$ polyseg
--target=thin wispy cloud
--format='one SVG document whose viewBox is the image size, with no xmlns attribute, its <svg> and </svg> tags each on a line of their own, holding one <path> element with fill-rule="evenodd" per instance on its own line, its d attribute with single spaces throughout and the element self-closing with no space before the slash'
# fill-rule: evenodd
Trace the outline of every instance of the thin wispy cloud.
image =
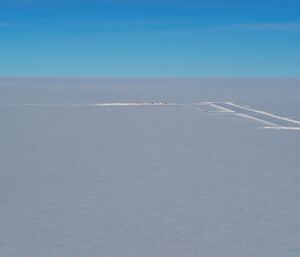
<svg viewBox="0 0 300 257">
<path fill-rule="evenodd" d="M 223 26 L 224 29 L 231 29 L 250 30 L 300 30 L 300 22 L 287 22 L 285 23 L 245 23 L 231 24 Z"/>
<path fill-rule="evenodd" d="M 241 23 L 219 24 L 212 24 L 208 25 L 202 24 L 192 24 L 194 23 L 183 19 L 181 23 L 180 20 L 169 20 L 167 28 L 163 26 L 159 26 L 159 21 L 156 23 L 152 20 L 151 22 L 154 24 L 158 24 L 157 26 L 153 26 L 147 30 L 141 30 L 145 34 L 173 34 L 208 33 L 219 33 L 247 31 L 264 31 L 268 32 L 277 31 L 281 32 L 285 31 L 296 32 L 300 31 L 300 22 L 296 22 L 276 23 Z M 133 33 L 141 33 L 135 29 L 139 27 L 133 27 L 122 32 Z M 146 20 L 140 24 L 142 28 L 147 24 Z M 180 26 L 177 25 L 180 24 Z"/>
<path fill-rule="evenodd" d="M 77 22 L 66 19 L 59 20 L 61 28 L 65 29 L 72 28 L 84 28 L 92 30 L 96 32 L 110 32 L 112 33 L 116 30 L 123 33 L 142 33 L 146 34 L 161 33 L 172 33 L 170 34 L 179 33 L 214 33 L 230 31 L 287 31 L 296 32 L 300 31 L 300 22 L 270 23 L 241 23 L 219 24 L 197 24 L 197 21 L 185 19 L 173 19 L 152 18 L 148 19 L 127 19 L 96 21 L 81 21 Z M 22 29 L 27 28 L 27 29 L 34 28 L 47 28 L 52 26 L 48 19 L 44 19 L 38 23 L 30 22 L 0 22 L 0 28 L 18 28 Z"/>
<path fill-rule="evenodd" d="M 47 2 L 47 0 L 17 0 L 3 0 L 1 1 L 0 2 L 0 6 L 5 7 L 11 7 L 20 6 L 36 4 L 41 3 Z"/>
<path fill-rule="evenodd" d="M 99 4 L 99 5 L 103 4 L 107 4 L 136 5 L 148 5 L 157 4 L 180 5 L 192 5 L 211 6 L 215 6 L 215 4 L 212 4 L 211 1 L 206 0 L 199 3 L 198 0 L 72 0 L 18 0 L 1 0 L 0 2 L 0 6 L 17 6 L 37 4 L 47 4 L 51 3 L 56 4 L 70 4 L 68 5 L 77 4 Z"/>
<path fill-rule="evenodd" d="M 6 22 L 0 22 L 0 28 L 20 28 L 25 26 L 25 24 L 18 23 Z"/>
</svg>

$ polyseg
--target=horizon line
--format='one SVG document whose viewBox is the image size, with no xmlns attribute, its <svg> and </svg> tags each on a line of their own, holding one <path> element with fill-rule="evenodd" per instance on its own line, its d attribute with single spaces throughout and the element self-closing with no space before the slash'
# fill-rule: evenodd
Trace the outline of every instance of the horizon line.
<svg viewBox="0 0 300 257">
<path fill-rule="evenodd" d="M 300 79 L 300 75 L 294 76 L 244 76 L 240 75 L 234 76 L 144 76 L 140 75 L 136 76 L 75 76 L 48 76 L 40 75 L 34 76 L 30 75 L 5 76 L 0 75 L 0 79 Z"/>
</svg>

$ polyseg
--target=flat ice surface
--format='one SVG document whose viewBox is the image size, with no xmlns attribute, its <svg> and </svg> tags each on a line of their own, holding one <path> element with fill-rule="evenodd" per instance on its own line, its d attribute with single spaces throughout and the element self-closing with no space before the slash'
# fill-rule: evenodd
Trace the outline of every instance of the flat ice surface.
<svg viewBox="0 0 300 257">
<path fill-rule="evenodd" d="M 298 257 L 300 252 L 300 131 L 258 129 L 257 122 L 236 115 L 204 112 L 196 108 L 189 108 L 190 104 L 206 101 L 229 101 L 300 121 L 300 79 L 9 79 L 1 78 L 0 86 L 0 257 L 208 257 Z M 188 107 L 175 105 L 161 106 L 92 106 L 99 103 L 165 102 L 184 104 Z"/>
</svg>

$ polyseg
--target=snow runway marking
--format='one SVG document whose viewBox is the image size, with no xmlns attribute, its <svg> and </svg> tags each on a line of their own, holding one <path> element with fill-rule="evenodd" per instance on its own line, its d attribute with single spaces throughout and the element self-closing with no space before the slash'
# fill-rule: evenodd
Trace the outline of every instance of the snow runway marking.
<svg viewBox="0 0 300 257">
<path fill-rule="evenodd" d="M 202 102 L 198 104 L 201 105 L 207 105 L 212 107 L 218 110 L 219 111 L 207 111 L 210 112 L 216 112 L 229 113 L 233 113 L 234 111 L 227 108 L 223 107 L 219 105 L 218 106 L 216 102 Z"/>
<path fill-rule="evenodd" d="M 285 117 L 281 116 L 268 112 L 251 108 L 247 106 L 239 105 L 232 102 L 211 102 L 202 102 L 191 104 L 178 103 L 156 102 L 113 102 L 93 103 L 71 104 L 33 104 L 29 103 L 25 104 L 10 104 L 10 106 L 17 106 L 40 107 L 148 107 L 177 106 L 204 113 L 213 113 L 230 114 L 238 116 L 250 120 L 264 124 L 265 126 L 259 128 L 267 129 L 284 130 L 289 130 L 300 131 L 300 121 L 289 117 Z"/>
<path fill-rule="evenodd" d="M 280 126 L 276 127 L 271 127 L 273 126 L 269 127 L 262 127 L 262 129 L 267 129 L 282 130 L 299 130 L 300 132 L 300 127 L 278 127 Z"/>
<path fill-rule="evenodd" d="M 117 103 L 104 103 L 82 104 L 10 104 L 10 106 L 17 106 L 40 107 L 46 106 L 50 107 L 54 106 L 52 107 L 69 107 L 67 106 L 74 107 L 94 106 L 97 107 L 117 107 L 136 106 L 166 106 L 166 105 L 170 106 L 175 105 L 179 105 L 177 104 L 168 103 L 162 102 L 155 102 L 151 103 L 145 102 L 140 103 L 138 102 L 131 102 L 125 103 L 119 102 L 121 103 L 115 102 Z"/>
<path fill-rule="evenodd" d="M 245 118 L 254 121 L 266 124 L 269 126 L 262 127 L 260 127 L 265 129 L 288 130 L 300 130 L 300 121 L 287 117 L 285 117 L 277 115 L 264 111 L 259 110 L 245 106 L 239 105 L 232 102 L 203 102 L 200 104 L 208 105 L 213 107 L 217 109 L 217 110 L 213 112 L 224 113 L 232 113 L 236 115 L 237 116 Z M 284 122 L 291 125 L 292 126 L 283 126 L 277 123 Z M 275 120 L 275 122 L 271 122 L 267 120 L 268 118 L 274 120 Z M 259 118 L 254 116 L 256 115 L 263 116 Z M 252 113 L 252 115 L 248 114 L 247 113 Z M 231 106 L 234 109 L 230 109 Z M 223 106 L 225 105 L 226 107 Z M 264 117 L 266 118 L 261 118 Z"/>
<path fill-rule="evenodd" d="M 262 119 L 258 118 L 245 114 L 241 113 L 237 113 L 236 115 L 241 117 L 249 119 L 255 121 L 261 122 L 267 124 L 265 125 L 269 125 L 273 127 L 278 127 L 278 125 L 274 123 L 266 121 Z"/>
<path fill-rule="evenodd" d="M 101 103 L 93 104 L 93 106 L 97 106 L 99 107 L 104 106 L 102 107 L 111 106 L 162 106 L 169 105 L 173 105 L 175 104 L 170 104 L 162 102 L 158 102 L 148 103 L 147 102 L 139 103 L 131 102 L 133 103 Z"/>
<path fill-rule="evenodd" d="M 277 119 L 285 121 L 299 125 L 300 125 L 300 121 L 299 121 L 289 118 L 276 115 L 273 114 L 268 112 L 257 110 L 248 107 L 235 104 L 231 102 L 227 102 L 225 103 L 231 106 L 235 107 L 249 111 L 250 111 L 264 115 Z"/>
</svg>

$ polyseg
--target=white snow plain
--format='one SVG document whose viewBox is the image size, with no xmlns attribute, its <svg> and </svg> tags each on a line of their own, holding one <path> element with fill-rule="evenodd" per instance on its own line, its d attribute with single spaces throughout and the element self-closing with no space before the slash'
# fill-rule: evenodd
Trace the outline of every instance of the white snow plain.
<svg viewBox="0 0 300 257">
<path fill-rule="evenodd" d="M 0 257 L 34 257 L 100 257 L 261 257 L 298 257 L 300 250 L 300 186 L 300 132 L 283 127 L 297 127 L 296 123 L 279 119 L 288 116 L 295 121 L 300 121 L 300 79 L 28 79 L 4 79 L 0 80 L 0 243 Z M 97 103 L 134 103 L 138 101 L 145 103 L 162 102 L 175 103 L 179 105 L 108 107 L 93 106 Z M 210 101 L 232 111 L 228 112 L 201 103 Z M 276 126 L 238 116 L 237 114 L 247 115 L 272 123 Z M 238 107 L 226 105 L 228 101 L 235 103 Z M 279 117 L 269 117 L 266 113 L 274 114 Z M 251 111 L 239 107 L 250 106 Z M 259 129 L 262 125 L 273 129 Z"/>
</svg>

